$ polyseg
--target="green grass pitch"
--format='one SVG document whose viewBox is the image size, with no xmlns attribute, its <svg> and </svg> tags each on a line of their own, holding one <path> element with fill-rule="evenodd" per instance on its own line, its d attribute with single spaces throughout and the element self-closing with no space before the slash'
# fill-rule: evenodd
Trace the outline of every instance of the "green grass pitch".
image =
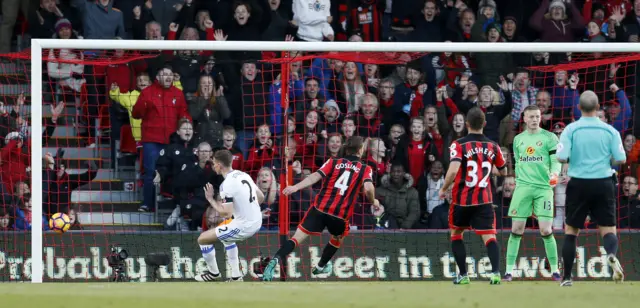
<svg viewBox="0 0 640 308">
<path fill-rule="evenodd" d="M 383 307 L 387 308 L 414 307 L 462 308 L 466 307 L 553 308 L 623 307 L 627 308 L 637 306 L 639 287 L 638 283 L 615 284 L 611 282 L 588 282 L 576 281 L 573 287 L 563 288 L 552 282 L 514 282 L 493 286 L 483 281 L 474 281 L 469 286 L 455 286 L 449 282 L 318 282 L 308 283 L 291 282 L 283 283 L 278 282 L 264 283 L 253 282 L 235 283 L 48 283 L 37 285 L 25 283 L 0 283 L 0 300 L 2 307 L 93 308 L 110 307 L 158 308 L 219 307 L 240 308 L 247 307 L 256 308 L 261 307 L 332 308 Z"/>
</svg>

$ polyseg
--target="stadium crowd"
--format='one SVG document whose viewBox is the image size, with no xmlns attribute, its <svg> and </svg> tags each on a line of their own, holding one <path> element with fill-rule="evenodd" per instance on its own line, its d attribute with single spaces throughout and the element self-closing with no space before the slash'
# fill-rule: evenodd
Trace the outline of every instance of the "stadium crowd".
<svg viewBox="0 0 640 308">
<path fill-rule="evenodd" d="M 45 121 L 45 138 L 50 137 L 66 104 L 77 104 L 81 124 L 88 128 L 82 136 L 88 148 L 97 147 L 99 130 L 108 131 L 113 140 L 120 139 L 117 151 L 134 153 L 142 158 L 143 198 L 140 211 L 153 211 L 156 198 L 155 184 L 161 184 L 163 193 L 176 201 L 177 208 L 166 224 L 166 229 L 208 228 L 210 218 L 202 188 L 205 182 L 220 183 L 210 167 L 210 157 L 216 149 L 229 148 L 235 155 L 233 167 L 250 173 L 266 197 L 263 205 L 264 229 L 278 229 L 279 187 L 285 164 L 292 166 L 294 183 L 317 169 L 328 158 L 337 156 L 345 136 L 359 135 L 369 137 L 367 161 L 375 170 L 376 196 L 382 205 L 375 208 L 363 203 L 358 206 L 351 225 L 360 229 L 447 229 L 448 201 L 437 198 L 448 162 L 448 148 L 452 141 L 466 135 L 465 114 L 472 106 L 480 106 L 487 115 L 485 134 L 500 145 L 504 154 L 511 153 L 513 137 L 522 130 L 521 113 L 527 105 L 537 104 L 543 112 L 542 127 L 557 134 L 581 115 L 576 106 L 580 92 L 587 89 L 597 92 L 603 107 L 599 117 L 621 132 L 628 158 L 619 173 L 619 228 L 640 228 L 640 195 L 638 191 L 639 132 L 633 128 L 637 62 L 585 65 L 550 73 L 526 68 L 603 60 L 603 54 L 582 55 L 539 53 L 436 53 L 387 55 L 405 64 L 379 65 L 372 60 L 362 64 L 336 54 L 291 62 L 288 84 L 290 106 L 285 119 L 280 96 L 283 82 L 279 65 L 263 62 L 281 55 L 267 52 L 161 51 L 148 58 L 136 51 L 99 52 L 63 49 L 46 51 L 46 89 L 62 98 L 45 97 L 53 116 Z M 46 0 L 32 1 L 2 0 L 2 22 L 0 26 L 0 53 L 10 52 L 15 22 L 27 23 L 27 33 L 33 38 L 88 39 L 274 41 L 473 42 L 501 43 L 506 42 L 638 42 L 640 33 L 640 0 L 236 0 Z M 12 109 L 0 108 L 4 142 L 1 159 L 4 205 L 0 210 L 0 229 L 30 229 L 30 198 L 28 180 L 29 134 L 22 95 Z M 50 153 L 44 155 L 45 213 L 70 212 L 75 219 L 77 210 L 70 202 L 71 191 L 96 177 L 97 166 L 89 164 L 86 174 L 66 174 L 64 164 Z M 511 227 L 506 211 L 515 186 L 513 159 L 509 159 L 509 177 L 493 179 L 498 227 Z M 291 224 L 299 222 L 315 196 L 313 188 L 294 194 L 290 199 Z M 556 229 L 563 226 L 564 192 L 568 178 L 564 167 L 556 191 Z M 314 54 L 299 52 L 290 55 L 293 59 Z M 109 66 L 88 65 L 102 61 Z M 93 118 L 102 118 L 98 127 Z"/>
</svg>

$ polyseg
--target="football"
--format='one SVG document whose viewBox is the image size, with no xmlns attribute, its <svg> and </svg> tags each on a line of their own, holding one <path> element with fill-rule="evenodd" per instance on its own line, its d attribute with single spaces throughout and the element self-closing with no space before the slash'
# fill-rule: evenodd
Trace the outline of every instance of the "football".
<svg viewBox="0 0 640 308">
<path fill-rule="evenodd" d="M 67 231 L 70 227 L 71 225 L 70 217 L 66 214 L 62 213 L 54 213 L 56 214 L 52 215 L 49 221 L 49 229 L 57 233 L 63 233 Z"/>
</svg>

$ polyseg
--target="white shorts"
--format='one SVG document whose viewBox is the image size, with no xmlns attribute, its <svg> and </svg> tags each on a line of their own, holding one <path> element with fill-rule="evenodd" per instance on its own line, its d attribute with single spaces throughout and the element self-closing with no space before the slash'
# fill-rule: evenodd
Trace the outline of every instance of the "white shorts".
<svg viewBox="0 0 640 308">
<path fill-rule="evenodd" d="M 234 243 L 245 240 L 248 238 L 252 237 L 255 233 L 259 231 L 262 225 L 262 221 L 252 222 L 248 221 L 244 221 L 232 220 L 231 222 L 225 225 L 221 225 L 216 227 L 215 229 L 218 240 L 224 244 L 229 244 Z"/>
</svg>

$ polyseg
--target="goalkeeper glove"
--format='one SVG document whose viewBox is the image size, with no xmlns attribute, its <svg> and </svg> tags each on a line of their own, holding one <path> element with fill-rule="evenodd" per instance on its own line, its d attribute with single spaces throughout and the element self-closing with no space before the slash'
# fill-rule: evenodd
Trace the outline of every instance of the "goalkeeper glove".
<svg viewBox="0 0 640 308">
<path fill-rule="evenodd" d="M 558 179 L 558 175 L 556 173 L 552 173 L 550 176 L 549 184 L 553 187 L 555 187 L 557 185 Z"/>
</svg>

